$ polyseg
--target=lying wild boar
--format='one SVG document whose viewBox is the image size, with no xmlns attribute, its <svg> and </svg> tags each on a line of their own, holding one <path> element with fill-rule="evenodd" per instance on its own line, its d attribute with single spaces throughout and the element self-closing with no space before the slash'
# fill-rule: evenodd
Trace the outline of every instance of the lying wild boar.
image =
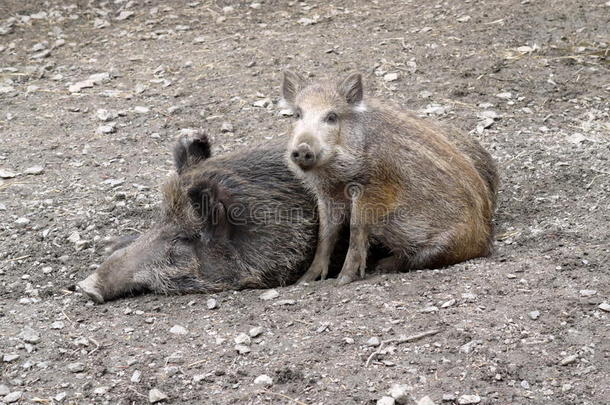
<svg viewBox="0 0 610 405">
<path fill-rule="evenodd" d="M 291 284 L 301 276 L 310 264 L 316 244 L 318 225 L 315 204 L 312 195 L 305 190 L 298 179 L 288 170 L 282 158 L 285 153 L 285 141 L 276 142 L 210 158 L 210 144 L 205 136 L 182 137 L 173 151 L 177 172 L 163 186 L 163 215 L 153 228 L 136 239 L 122 243 L 95 272 L 78 284 L 78 288 L 93 300 L 99 303 L 132 293 L 147 291 L 163 293 L 217 292 L 222 290 L 250 288 L 266 288 Z"/>
<path fill-rule="evenodd" d="M 372 99 L 363 97 L 361 74 L 353 73 L 340 82 L 323 81 L 309 84 L 296 74 L 287 70 L 282 83 L 283 99 L 293 107 L 295 120 L 288 147 L 287 160 L 293 172 L 302 178 L 317 198 L 320 221 L 318 243 L 314 260 L 301 280 L 308 281 L 326 277 L 330 257 L 342 226 L 347 223 L 350 229 L 349 249 L 338 282 L 344 284 L 364 276 L 371 241 L 379 243 L 392 253 L 376 265 L 381 272 L 445 266 L 489 254 L 493 243 L 493 215 L 495 207 L 498 177 L 492 157 L 472 138 L 454 130 L 444 128 L 401 109 L 390 107 Z"/>
</svg>

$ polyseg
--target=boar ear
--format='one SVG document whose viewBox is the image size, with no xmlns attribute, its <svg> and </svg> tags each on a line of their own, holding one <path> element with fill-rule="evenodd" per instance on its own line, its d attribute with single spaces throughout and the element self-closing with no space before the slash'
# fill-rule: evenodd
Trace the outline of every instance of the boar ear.
<svg viewBox="0 0 610 405">
<path fill-rule="evenodd" d="M 354 72 L 348 76 L 339 84 L 338 89 L 339 93 L 344 97 L 349 104 L 353 104 L 357 103 L 361 101 L 363 97 L 363 92 L 362 77 L 360 73 Z"/>
<path fill-rule="evenodd" d="M 294 105 L 295 100 L 296 96 L 303 86 L 304 80 L 301 76 L 294 72 L 286 69 L 283 73 L 282 83 L 281 86 L 282 96 L 285 102 L 286 102 L 290 105 Z"/>
<path fill-rule="evenodd" d="M 199 162 L 208 158 L 211 156 L 211 146 L 207 135 L 203 134 L 198 134 L 194 136 L 184 135 L 179 138 L 173 152 L 176 169 L 179 175 L 188 168 L 195 165 Z"/>
<path fill-rule="evenodd" d="M 230 202 L 230 198 L 223 186 L 216 183 L 201 183 L 189 189 L 188 194 L 191 204 L 198 216 L 203 222 L 204 230 L 208 232 L 213 239 L 226 239 L 230 237 L 231 224 L 228 217 L 227 208 Z"/>
</svg>

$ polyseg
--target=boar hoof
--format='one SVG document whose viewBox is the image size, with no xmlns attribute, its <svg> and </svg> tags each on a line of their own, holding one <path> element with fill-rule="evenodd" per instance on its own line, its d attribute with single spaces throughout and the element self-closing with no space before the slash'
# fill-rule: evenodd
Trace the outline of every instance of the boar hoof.
<svg viewBox="0 0 610 405">
<path fill-rule="evenodd" d="M 88 277 L 84 280 L 77 284 L 77 290 L 84 294 L 90 299 L 96 303 L 100 304 L 104 303 L 104 299 L 99 290 L 97 286 L 97 280 L 98 276 L 95 272 Z"/>
</svg>

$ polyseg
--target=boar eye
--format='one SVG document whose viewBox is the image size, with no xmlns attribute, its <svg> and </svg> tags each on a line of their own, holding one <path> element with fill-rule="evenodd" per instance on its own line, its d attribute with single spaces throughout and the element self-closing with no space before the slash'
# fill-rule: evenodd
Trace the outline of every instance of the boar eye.
<svg viewBox="0 0 610 405">
<path fill-rule="evenodd" d="M 338 121 L 338 117 L 336 113 L 332 112 L 331 112 L 327 114 L 324 120 L 326 122 L 330 124 L 334 124 Z"/>
<path fill-rule="evenodd" d="M 297 120 L 301 118 L 302 114 L 302 112 L 300 108 L 298 108 L 294 111 L 293 116 L 296 120 L 297 118 Z"/>
</svg>

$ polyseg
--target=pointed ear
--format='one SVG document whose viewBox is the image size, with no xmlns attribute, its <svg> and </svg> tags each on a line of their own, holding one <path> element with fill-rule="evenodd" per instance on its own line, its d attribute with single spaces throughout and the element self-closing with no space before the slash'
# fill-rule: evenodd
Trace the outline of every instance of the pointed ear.
<svg viewBox="0 0 610 405">
<path fill-rule="evenodd" d="M 357 103 L 361 101 L 363 97 L 363 92 L 362 77 L 360 73 L 354 72 L 348 76 L 339 84 L 338 89 L 339 93 L 344 97 L 349 104 L 353 104 Z"/>
<path fill-rule="evenodd" d="M 202 182 L 191 188 L 188 192 L 189 199 L 192 206 L 199 217 L 203 222 L 205 231 L 209 234 L 212 239 L 226 239 L 230 238 L 232 224 L 231 224 L 227 210 L 230 205 L 230 196 L 224 187 L 216 183 Z"/>
<path fill-rule="evenodd" d="M 184 135 L 179 138 L 174 148 L 174 161 L 178 174 L 181 174 L 186 169 L 211 156 L 211 146 L 208 137 L 204 134 L 199 134 L 192 136 Z"/>
<path fill-rule="evenodd" d="M 283 99 L 290 105 L 294 105 L 295 100 L 298 93 L 303 87 L 304 80 L 301 76 L 294 72 L 289 70 L 284 70 L 281 87 L 282 95 Z"/>
</svg>

